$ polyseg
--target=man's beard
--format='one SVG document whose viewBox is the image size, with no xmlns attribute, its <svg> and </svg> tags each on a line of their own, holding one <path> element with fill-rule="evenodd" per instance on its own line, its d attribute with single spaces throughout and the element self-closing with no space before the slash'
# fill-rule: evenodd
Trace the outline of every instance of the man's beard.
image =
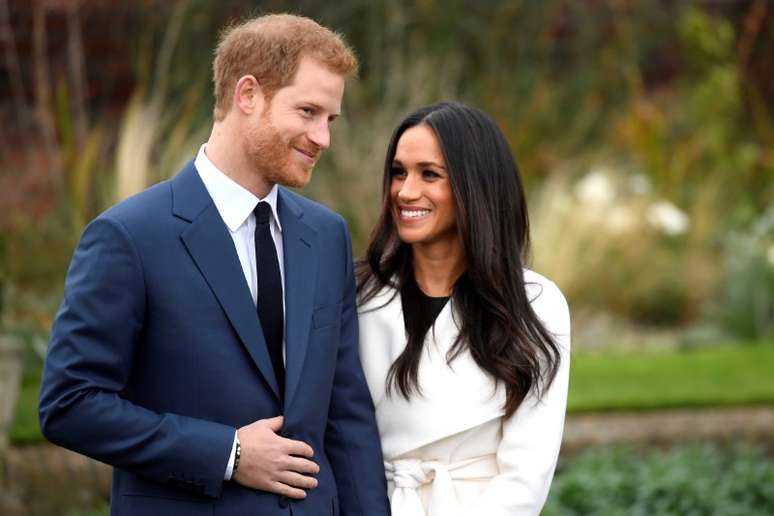
<svg viewBox="0 0 774 516">
<path fill-rule="evenodd" d="M 293 147 L 319 153 L 319 149 L 310 149 L 314 146 L 308 142 L 302 144 L 304 136 L 299 136 L 288 142 L 283 141 L 282 137 L 270 121 L 267 110 L 262 114 L 259 126 L 251 128 L 247 140 L 247 152 L 257 172 L 269 183 L 292 187 L 302 187 L 309 183 L 313 167 L 305 164 L 292 156 Z"/>
</svg>

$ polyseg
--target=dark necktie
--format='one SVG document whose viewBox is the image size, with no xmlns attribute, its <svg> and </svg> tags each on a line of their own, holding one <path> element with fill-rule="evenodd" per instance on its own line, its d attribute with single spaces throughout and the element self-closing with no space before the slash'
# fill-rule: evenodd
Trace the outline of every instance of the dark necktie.
<svg viewBox="0 0 774 516">
<path fill-rule="evenodd" d="M 285 374 L 282 349 L 284 320 L 282 298 L 282 284 L 276 249 L 270 231 L 271 209 L 267 202 L 259 202 L 254 211 L 256 219 L 255 240 L 257 279 L 257 311 L 279 388 L 280 398 L 284 396 Z"/>
</svg>

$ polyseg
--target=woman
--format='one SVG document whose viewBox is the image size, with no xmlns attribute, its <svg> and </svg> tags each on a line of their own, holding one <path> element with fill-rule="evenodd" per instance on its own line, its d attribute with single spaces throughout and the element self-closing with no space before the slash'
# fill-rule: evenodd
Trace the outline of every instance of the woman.
<svg viewBox="0 0 774 516">
<path fill-rule="evenodd" d="M 364 260 L 358 267 L 358 291 L 360 302 L 360 354 L 377 413 L 394 516 L 489 516 L 538 515 L 545 501 L 558 457 L 564 420 L 569 372 L 569 312 L 564 298 L 554 283 L 522 266 L 529 242 L 526 205 L 519 174 L 507 143 L 494 122 L 481 111 L 456 103 L 441 103 L 419 109 L 400 124 L 391 138 L 385 164 L 382 211 Z"/>
</svg>

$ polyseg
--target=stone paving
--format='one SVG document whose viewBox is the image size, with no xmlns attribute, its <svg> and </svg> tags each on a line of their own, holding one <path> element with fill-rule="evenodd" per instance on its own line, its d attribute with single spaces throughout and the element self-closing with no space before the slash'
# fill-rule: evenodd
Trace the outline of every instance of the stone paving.
<svg viewBox="0 0 774 516">
<path fill-rule="evenodd" d="M 663 445 L 682 442 L 708 440 L 727 444 L 739 441 L 762 442 L 774 445 L 774 406 L 762 406 L 760 407 L 738 407 L 718 409 L 684 409 L 601 413 L 572 415 L 566 421 L 562 452 L 570 452 L 596 445 L 629 443 Z"/>
</svg>

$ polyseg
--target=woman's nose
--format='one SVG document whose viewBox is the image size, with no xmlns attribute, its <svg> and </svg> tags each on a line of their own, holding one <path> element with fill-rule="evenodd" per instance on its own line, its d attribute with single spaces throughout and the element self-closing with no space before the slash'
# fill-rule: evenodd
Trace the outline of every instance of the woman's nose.
<svg viewBox="0 0 774 516">
<path fill-rule="evenodd" d="M 411 200 L 416 199 L 421 196 L 421 189 L 418 181 L 409 173 L 406 178 L 403 182 L 398 193 L 399 199 L 404 200 Z"/>
</svg>

